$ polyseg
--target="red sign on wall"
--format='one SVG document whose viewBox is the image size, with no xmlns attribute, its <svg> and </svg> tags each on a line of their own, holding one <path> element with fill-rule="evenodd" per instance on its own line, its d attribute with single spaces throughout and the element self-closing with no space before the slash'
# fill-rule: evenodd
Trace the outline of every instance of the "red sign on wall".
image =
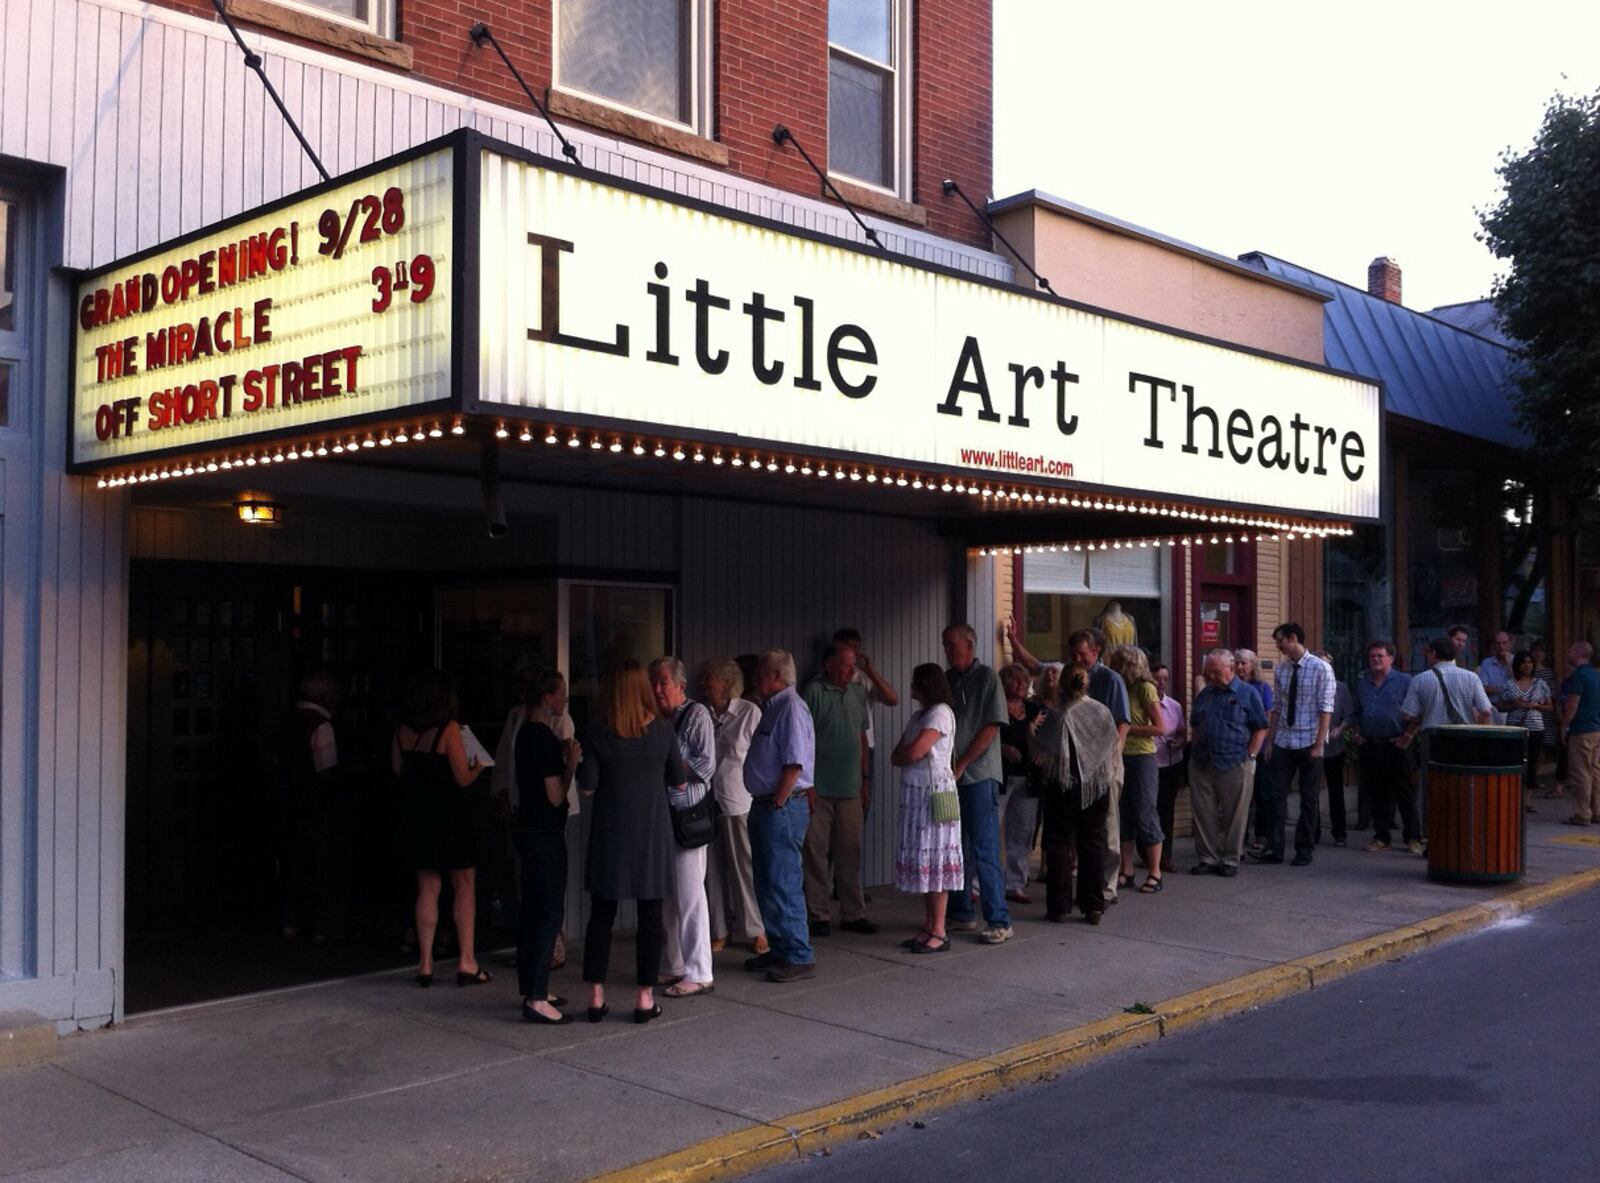
<svg viewBox="0 0 1600 1183">
<path fill-rule="evenodd" d="M 1215 644 L 1220 639 L 1220 622 L 1216 619 L 1201 620 L 1200 639 L 1202 644 Z"/>
</svg>

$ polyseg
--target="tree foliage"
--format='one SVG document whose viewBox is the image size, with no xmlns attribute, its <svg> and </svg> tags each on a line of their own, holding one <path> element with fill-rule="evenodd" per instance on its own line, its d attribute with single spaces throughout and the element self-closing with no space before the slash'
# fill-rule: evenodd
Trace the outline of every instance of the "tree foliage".
<svg viewBox="0 0 1600 1183">
<path fill-rule="evenodd" d="M 1600 482 L 1600 94 L 1585 97 L 1553 96 L 1531 147 L 1522 154 L 1504 153 L 1498 171 L 1505 189 L 1500 203 L 1482 214 L 1483 240 L 1496 256 L 1510 261 L 1509 271 L 1495 284 L 1494 298 L 1504 332 L 1520 344 L 1512 403 L 1550 479 L 1574 492 L 1593 497 Z"/>
</svg>

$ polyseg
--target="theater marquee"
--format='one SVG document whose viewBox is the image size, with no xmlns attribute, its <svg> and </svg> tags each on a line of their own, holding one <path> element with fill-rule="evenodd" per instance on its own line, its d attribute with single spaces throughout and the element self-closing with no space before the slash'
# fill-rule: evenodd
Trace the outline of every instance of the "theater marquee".
<svg viewBox="0 0 1600 1183">
<path fill-rule="evenodd" d="M 982 476 L 997 481 L 1100 487 L 1349 519 L 1379 515 L 1382 390 L 1362 378 L 1226 345 L 760 220 L 540 158 L 462 131 L 366 170 L 88 276 L 78 288 L 73 425 L 74 467 L 87 470 L 441 408 L 462 416 L 641 433 Z"/>
<path fill-rule="evenodd" d="M 431 405 L 449 405 L 451 385 L 455 199 L 454 153 L 441 148 L 232 221 L 85 276 L 76 287 L 72 459 L 81 468 L 295 432 Z"/>
<path fill-rule="evenodd" d="M 818 240 L 486 150 L 483 154 L 478 238 L 485 257 L 505 264 L 482 269 L 479 395 L 483 403 L 666 428 L 1037 481 L 1070 481 L 1349 517 L 1375 517 L 1379 506 L 1380 391 L 1364 380 L 1163 331 L 1050 299 Z"/>
</svg>

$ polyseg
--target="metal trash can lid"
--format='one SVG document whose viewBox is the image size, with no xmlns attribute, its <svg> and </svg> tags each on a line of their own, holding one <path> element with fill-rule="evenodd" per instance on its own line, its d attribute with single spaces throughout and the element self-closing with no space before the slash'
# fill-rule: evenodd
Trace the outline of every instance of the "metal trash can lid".
<svg viewBox="0 0 1600 1183">
<path fill-rule="evenodd" d="M 1520 765 L 1526 757 L 1528 731 L 1524 728 L 1499 725 L 1460 724 L 1436 727 L 1427 731 L 1429 763 L 1459 767 L 1503 768 Z"/>
</svg>

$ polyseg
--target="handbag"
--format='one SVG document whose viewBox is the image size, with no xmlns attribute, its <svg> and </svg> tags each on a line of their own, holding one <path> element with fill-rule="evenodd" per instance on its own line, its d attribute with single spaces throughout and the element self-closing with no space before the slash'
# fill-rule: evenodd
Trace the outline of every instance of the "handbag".
<svg viewBox="0 0 1600 1183">
<path fill-rule="evenodd" d="M 680 848 L 693 850 L 709 845 L 715 837 L 718 809 L 715 794 L 710 785 L 705 785 L 703 799 L 692 805 L 680 808 L 672 806 L 669 797 L 669 810 L 675 839 Z M 689 717 L 686 710 L 675 726 L 675 732 L 681 731 L 681 724 Z M 690 705 L 704 711 L 704 707 L 697 704 Z"/>
<path fill-rule="evenodd" d="M 961 814 L 958 793 L 955 788 L 937 789 L 929 795 L 929 807 L 931 820 L 937 824 L 959 822 Z"/>
<path fill-rule="evenodd" d="M 713 841 L 716 830 L 716 821 L 719 813 L 715 794 L 708 789 L 700 802 L 685 808 L 669 808 L 675 840 L 680 847 L 686 849 L 696 849 L 708 845 Z"/>
</svg>

